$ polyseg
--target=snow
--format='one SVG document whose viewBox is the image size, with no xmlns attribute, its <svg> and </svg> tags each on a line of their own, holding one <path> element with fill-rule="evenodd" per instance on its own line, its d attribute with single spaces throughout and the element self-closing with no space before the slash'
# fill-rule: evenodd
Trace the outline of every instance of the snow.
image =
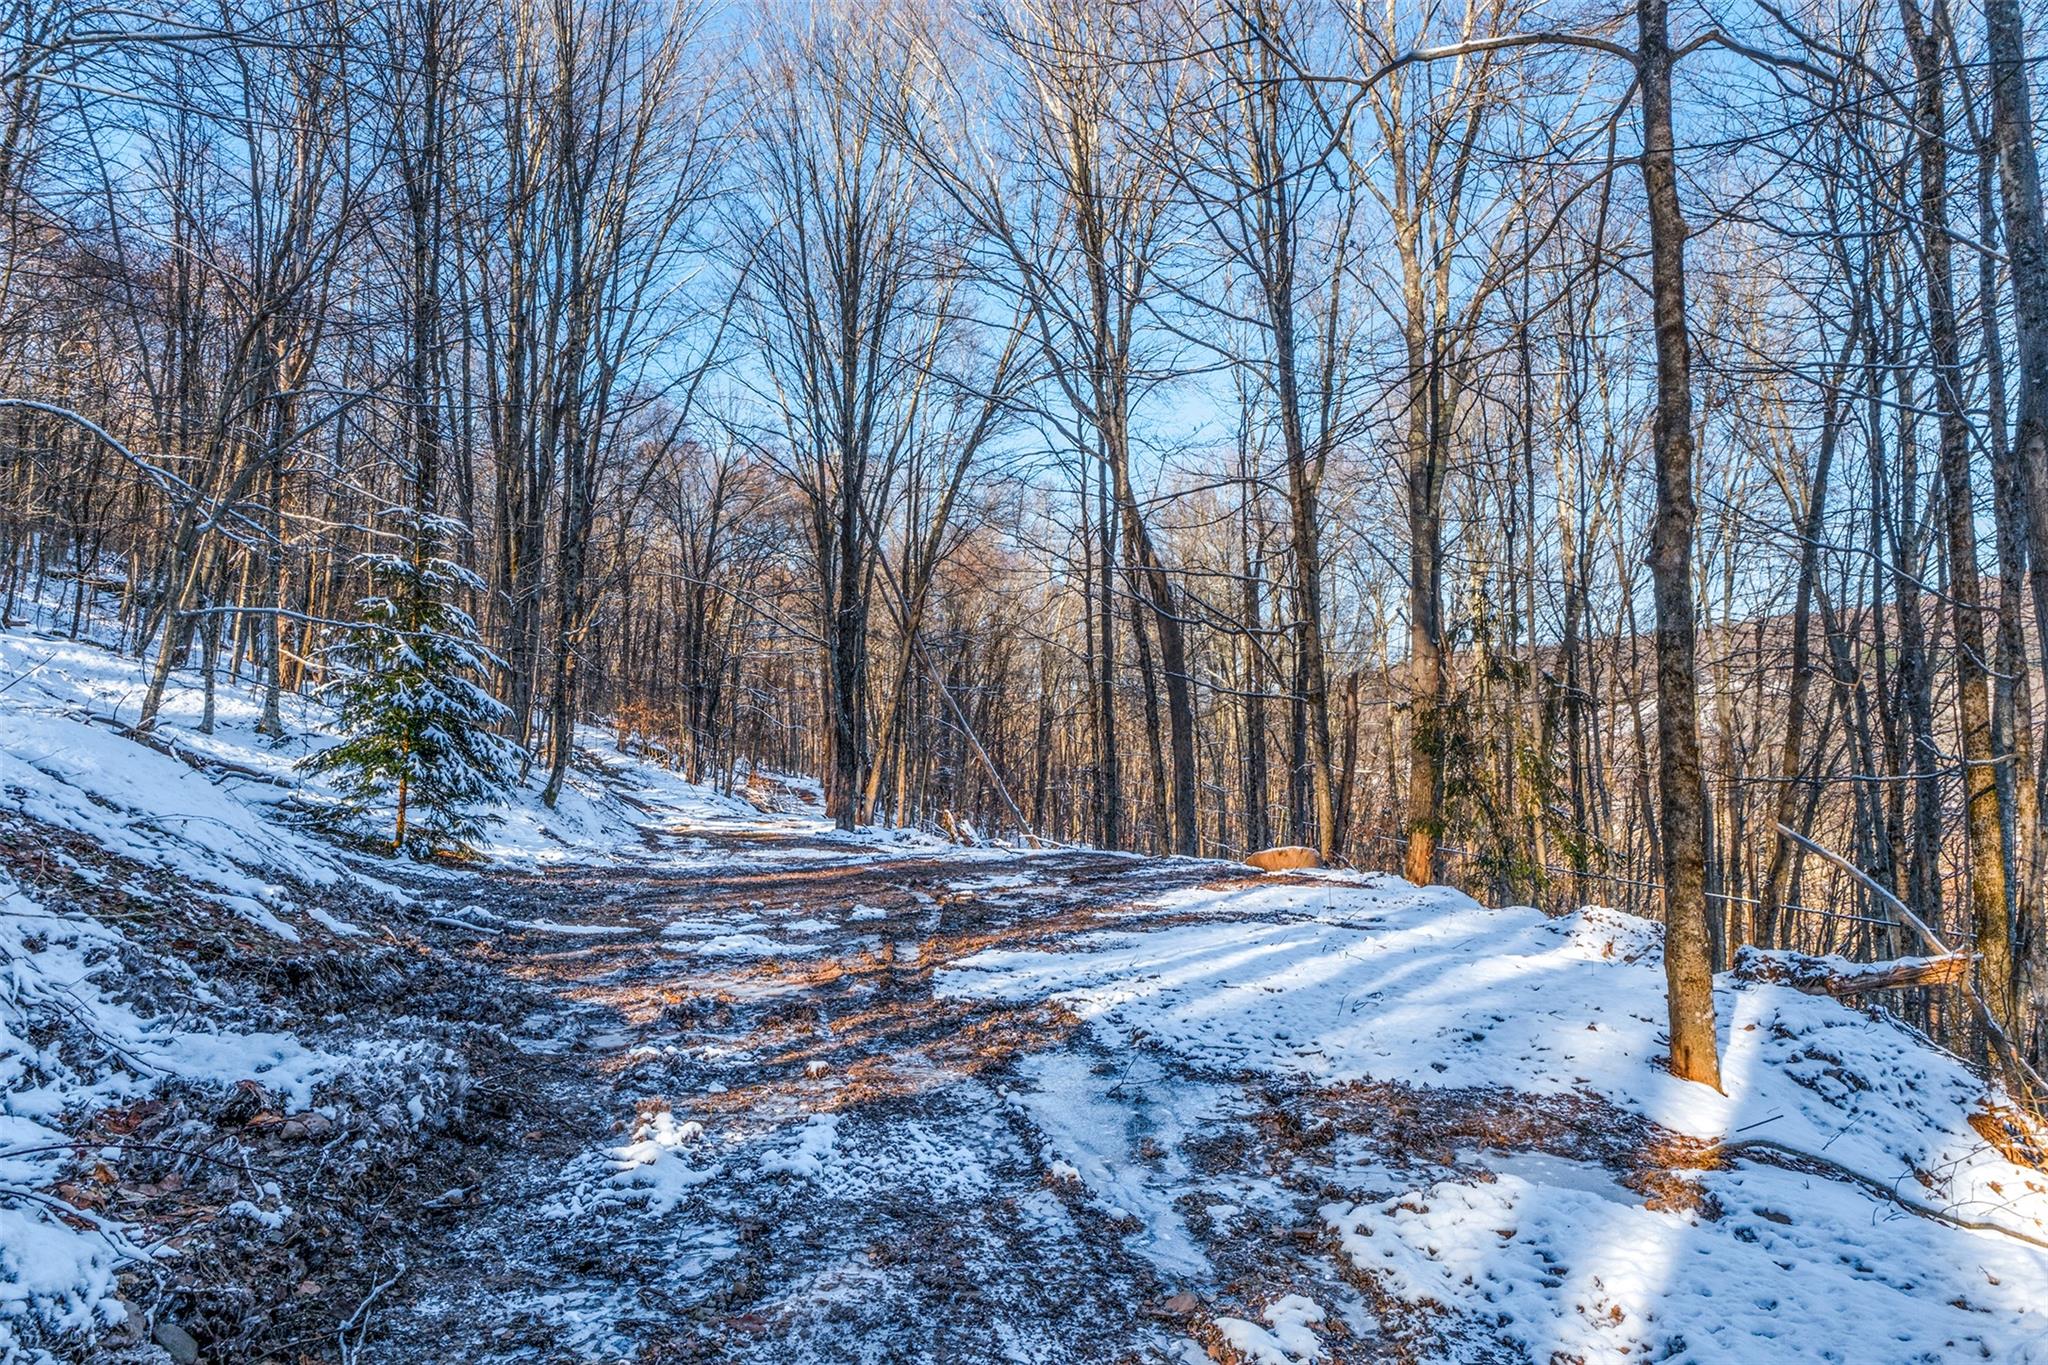
<svg viewBox="0 0 2048 1365">
<path fill-rule="evenodd" d="M 83 1333 L 119 1324 L 125 1315 L 115 1296 L 114 1271 L 122 1256 L 118 1240 L 84 1234 L 35 1209 L 0 1207 L 0 1359 L 13 1360 L 24 1350 L 17 1328 L 24 1320 L 33 1320 L 50 1333 Z"/>
<path fill-rule="evenodd" d="M 187 1018 L 144 1017 L 122 998 L 121 934 L 89 917 L 54 914 L 0 871 L 0 1182 L 0 1356 L 6 1360 L 17 1346 L 19 1321 L 32 1318 L 47 1333 L 76 1333 L 119 1322 L 113 1276 L 118 1265 L 141 1255 L 121 1227 L 89 1219 L 75 1227 L 76 1211 L 31 1193 L 59 1182 L 74 1162 L 74 1145 L 61 1126 L 66 1117 L 145 1097 L 169 1079 L 224 1086 L 246 1079 L 258 1081 L 291 1110 L 308 1107 L 316 1087 L 351 1063 L 346 1056 L 311 1049 L 280 1033 L 219 1030 L 199 1015 Z"/>
<path fill-rule="evenodd" d="M 1207 1073 L 1283 1076 L 1318 1086 L 1369 1080 L 1530 1096 L 1591 1096 L 1681 1135 L 1736 1144 L 1768 1141 L 1773 1158 L 1830 1162 L 1868 1183 L 1795 1173 L 1743 1158 L 1698 1180 L 1730 1213 L 1718 1221 L 1651 1208 L 1598 1169 L 1503 1163 L 1417 1187 L 1402 1171 L 1376 1173 L 1392 1197 L 1324 1209 L 1349 1258 L 1400 1297 L 1499 1319 L 1531 1355 L 1755 1361 L 1764 1341 L 1775 1359 L 1832 1359 L 1854 1324 L 1889 1323 L 1887 1345 L 1858 1359 L 1934 1359 L 1953 1349 L 2017 1360 L 2044 1345 L 2048 1252 L 2006 1235 L 1963 1230 L 1919 1216 L 1915 1208 L 2048 1239 L 2048 1176 L 2005 1159 L 1970 1123 L 2005 1100 L 1957 1061 L 1897 1022 L 1780 987 L 1721 980 L 1716 989 L 1725 1094 L 1666 1073 L 1659 927 L 1599 908 L 1552 920 L 1531 909 L 1488 909 L 1447 888 L 1416 888 L 1395 879 L 1324 875 L 1310 884 L 1257 880 L 1169 893 L 1146 908 L 1197 918 L 1159 929 L 1086 935 L 1057 951 L 990 949 L 941 972 L 939 994 L 1065 1003 L 1107 1048 L 1162 1047 Z M 1083 1142 L 1059 1153 L 1093 1194 L 1136 1203 L 1111 1170 L 1092 1168 Z M 1089 1104 L 1069 1085 L 1060 1100 L 1070 1126 L 1086 1120 Z"/>
<path fill-rule="evenodd" d="M 445 922 L 465 924 L 490 933 L 499 933 L 512 929 L 574 937 L 604 937 L 624 933 L 640 933 L 639 926 L 606 924 L 566 923 L 545 919 L 511 918 L 499 915 L 481 906 L 472 904 L 446 912 L 439 917 Z"/>
<path fill-rule="evenodd" d="M 793 944 L 771 939 L 755 933 L 732 933 L 715 936 L 692 944 L 692 952 L 707 955 L 741 957 L 772 957 L 822 952 L 822 945 Z"/>
<path fill-rule="evenodd" d="M 1219 1316 L 1215 1323 L 1223 1338 L 1252 1365 L 1306 1365 L 1324 1358 L 1321 1342 L 1311 1328 L 1325 1319 L 1323 1309 L 1312 1300 L 1296 1293 L 1281 1298 L 1264 1311 L 1265 1327 L 1236 1317 Z"/>
<path fill-rule="evenodd" d="M 70 833 L 163 879 L 118 889 L 177 909 L 192 891 L 244 918 L 256 932 L 294 943 L 317 930 L 355 938 L 404 892 L 309 828 L 306 815 L 334 804 L 335 787 L 297 764 L 334 741 L 329 710 L 307 698 L 283 697 L 284 739 L 260 734 L 261 692 L 246 683 L 219 679 L 213 733 L 200 732 L 204 697 L 194 674 L 174 673 L 151 745 L 129 735 L 148 682 L 144 663 L 88 638 L 76 639 L 30 625 L 0 629 L 0 816 L 25 816 Z M 144 1098 L 169 1081 L 224 1087 L 255 1080 L 288 1112 L 309 1107 L 319 1086 L 369 1055 L 314 1049 L 285 1034 L 219 1025 L 222 1003 L 176 962 L 153 957 L 149 971 L 181 974 L 186 1007 L 176 1017 L 151 1015 L 134 998 L 122 959 L 133 948 L 119 931 L 88 916 L 44 904 L 0 871 L 0 1228 L 0 1360 L 41 1349 L 21 1344 L 28 1323 L 38 1339 L 103 1329 L 119 1320 L 114 1273 L 141 1253 L 120 1226 L 83 1219 L 40 1193 L 62 1180 L 76 1160 L 65 1130 L 90 1113 Z M 640 827 L 649 819 L 759 827 L 760 812 L 614 749 L 600 732 L 590 732 L 597 772 L 577 770 L 554 811 L 539 803 L 540 773 L 512 794 L 482 852 L 499 863 L 638 862 L 651 857 Z M 621 1188 L 641 1180 L 656 1201 L 695 1179 L 688 1161 L 668 1153 L 677 1133 L 658 1127 L 637 1139 L 623 1165 Z M 477 910 L 477 927 L 596 937 L 615 931 L 608 926 L 494 918 Z M 353 895 L 349 920 L 304 901 L 301 888 L 342 888 Z M 54 848 L 47 855 L 83 881 L 99 885 L 107 874 Z M 226 1215 L 280 1226 L 283 1211 L 236 1203 Z M 418 868 L 425 876 L 460 883 L 471 874 Z M 405 1111 L 422 1118 L 416 1095 Z M 687 862 L 686 850 L 659 855 Z"/>
<path fill-rule="evenodd" d="M 120 934 L 88 918 L 51 916 L 0 873 L 0 993 L 7 1011 L 0 1015 L 0 1083 L 5 1087 L 5 1132 L 52 1142 L 58 1135 L 46 1129 L 41 1136 L 20 1133 L 23 1119 L 55 1118 L 83 1104 L 99 1106 L 141 1096 L 164 1077 L 223 1084 L 252 1078 L 296 1108 L 307 1107 L 315 1087 L 346 1064 L 346 1058 L 306 1048 L 286 1035 L 272 1032 L 213 1032 L 196 1020 L 180 1025 L 164 1018 L 144 1019 L 118 997 Z M 38 1046 L 19 1021 L 53 1009 L 68 1017 L 105 1050 L 101 1065 L 87 1069 L 56 1044 Z"/>
<path fill-rule="evenodd" d="M 555 1218 L 654 1219 L 680 1210 L 679 1256 L 713 1262 L 739 1253 L 694 1215 L 721 1188 L 768 1176 L 789 1195 L 995 1188 L 997 1153 L 1034 1182 L 1018 1204 L 1029 1217 L 1098 1216 L 1167 1283 L 1212 1285 L 1229 1270 L 1215 1236 L 1279 1241 L 1309 1218 L 1331 1272 L 1318 1284 L 1269 1286 L 1212 1317 L 1215 1336 L 1247 1362 L 1295 1365 L 1343 1357 L 1360 1312 L 1344 1275 L 1369 1277 L 1381 1298 L 1467 1325 L 1533 1359 L 1910 1362 L 1958 1358 L 2048 1362 L 2047 1175 L 2006 1158 L 1977 1128 L 2007 1101 L 1959 1062 L 1890 1018 L 1767 983 L 1717 982 L 1722 1092 L 1667 1075 L 1659 926 L 1598 907 L 1556 919 L 1386 877 L 1329 872 L 1258 878 L 1219 868 L 1218 880 L 1117 910 L 1124 926 L 1025 949 L 994 947 L 937 969 L 939 997 L 1066 1007 L 1086 1025 L 1072 1040 L 1025 1052 L 969 1099 L 975 1143 L 960 1147 L 920 1119 L 888 1127 L 847 1099 L 849 1068 L 813 1059 L 773 1113 L 687 1099 L 729 1093 L 709 1077 L 676 1099 L 639 1094 L 632 1119 L 570 1161 L 545 1212 Z M 33 816 L 153 871 L 163 884 L 121 889 L 146 898 L 189 887 L 279 939 L 361 934 L 401 892 L 304 825 L 335 793 L 295 765 L 332 738 L 321 706 L 286 698 L 287 740 L 257 734 L 257 693 L 223 681 L 214 734 L 199 734 L 200 691 L 180 674 L 155 738 L 201 766 L 126 736 L 145 681 L 139 663 L 93 643 L 20 628 L 0 631 L 0 815 Z M 65 1220 L 47 1195 L 75 1166 L 75 1121 L 175 1082 L 219 1087 L 253 1079 L 293 1111 L 361 1056 L 257 1029 L 230 1028 L 201 980 L 170 962 L 191 1007 L 160 1016 L 135 997 L 124 964 L 140 950 L 115 927 L 48 904 L 0 871 L 0 1359 L 27 1353 L 28 1334 L 92 1333 L 119 1321 L 114 1276 L 138 1252 L 120 1226 Z M 834 831 L 815 804 L 776 815 L 678 776 L 592 727 L 557 807 L 540 804 L 538 772 L 509 794 L 478 851 L 495 866 L 753 872 L 881 865 L 906 854 L 953 864 L 949 890 L 1019 907 L 1052 888 L 1029 852 L 948 846 L 916 832 Z M 1352 1081 L 1610 1108 L 1649 1131 L 1727 1145 L 1724 1160 L 1672 1172 L 1682 1198 L 1651 1197 L 1595 1160 L 1470 1146 L 1428 1171 L 1365 1143 L 1337 1144 L 1301 1207 L 1273 1172 L 1197 1170 L 1194 1139 L 1246 1119 L 1265 1082 L 1291 1093 L 1327 1093 Z M 894 916 L 850 899 L 692 915 L 638 922 L 623 904 L 588 920 L 510 917 L 464 902 L 473 872 L 419 869 L 448 890 L 440 923 L 581 939 L 647 933 L 668 960 L 700 963 L 734 1000 L 798 988 L 755 973 L 759 961 L 845 951 L 833 931 Z M 684 1051 L 745 1089 L 757 1055 L 699 1040 L 633 1054 L 651 1065 Z M 818 1295 L 862 1295 L 870 1272 L 843 1265 L 819 1271 Z M 348 922 L 305 902 L 305 888 L 360 888 Z M 230 1205 L 224 1216 L 280 1228 L 289 1212 L 272 1197 Z M 899 957 L 923 958 L 927 947 L 906 917 L 888 931 Z"/>
<path fill-rule="evenodd" d="M 525 867 L 716 863 L 723 855 L 692 853 L 686 846 L 652 851 L 642 837 L 643 828 L 666 833 L 709 824 L 739 832 L 786 829 L 743 800 L 685 780 L 656 762 L 619 751 L 612 733 L 587 725 L 579 730 L 580 763 L 572 767 L 554 809 L 541 804 L 538 794 L 546 773 L 536 770 L 506 804 L 495 809 L 501 821 L 478 839 L 475 849 L 486 862 Z M 650 819 L 648 807 L 661 813 Z"/>
<path fill-rule="evenodd" d="M 135 742 L 113 724 L 133 721 L 147 683 L 142 663 L 97 644 L 13 629 L 0 631 L 0 706 L 0 811 L 10 809 L 85 836 L 107 851 L 204 887 L 268 932 L 293 940 L 299 931 L 278 917 L 292 908 L 285 878 L 316 887 L 358 882 L 375 895 L 391 890 L 346 864 L 330 844 L 292 826 L 280 806 L 295 794 L 321 796 L 293 772 L 293 762 L 321 740 L 298 739 L 277 744 L 256 732 L 262 706 L 253 689 L 220 688 L 214 734 L 198 730 L 203 698 L 195 685 L 170 688 L 154 738 L 203 762 L 230 763 L 253 772 L 211 776 L 167 752 Z M 306 735 L 318 709 L 294 699 L 286 703 L 287 729 Z"/>
<path fill-rule="evenodd" d="M 260 734 L 261 692 L 247 681 L 218 678 L 214 732 L 200 733 L 204 695 L 195 672 L 174 672 L 156 727 L 157 743 L 225 768 L 203 773 L 177 757 L 136 742 L 116 726 L 134 722 L 149 681 L 144 663 L 96 641 L 35 629 L 33 624 L 0 630 L 0 804 L 88 836 L 110 851 L 210 887 L 265 930 L 290 939 L 299 932 L 284 916 L 299 915 L 325 923 L 326 915 L 294 907 L 286 879 L 314 886 L 351 885 L 378 900 L 403 893 L 305 827 L 307 813 L 339 808 L 340 792 L 329 777 L 300 770 L 299 761 L 336 743 L 333 711 L 314 698 L 283 696 L 284 738 Z M 552 810 L 539 800 L 546 773 L 536 767 L 490 811 L 497 821 L 475 843 L 485 864 L 524 867 L 633 865 L 710 866 L 732 858 L 670 840 L 655 850 L 644 836 L 711 826 L 727 833 L 791 833 L 837 842 L 856 854 L 880 847 L 948 847 L 917 833 L 840 835 L 820 813 L 766 816 L 747 801 L 686 780 L 647 756 L 621 751 L 614 732 L 589 725 L 578 730 L 578 757 Z"/>
<path fill-rule="evenodd" d="M 1126 1242 L 1170 1275 L 1203 1276 L 1211 1269 L 1175 1205 L 1191 1174 L 1174 1153 L 1184 1119 L 1168 1105 L 1124 1098 L 1167 1094 L 1153 1066 L 1140 1056 L 1108 1075 L 1099 1075 L 1087 1054 L 1045 1051 L 1022 1060 L 1024 1084 L 1004 1092 L 1006 1103 L 1023 1114 L 1043 1139 L 1041 1154 L 1053 1179 L 1081 1187 L 1089 1203 L 1112 1222 L 1133 1225 L 1135 1232 Z M 1217 1091 L 1182 1086 L 1172 1093 L 1175 1106 L 1208 1116 L 1224 1107 Z M 1138 1156 L 1137 1144 L 1147 1139 L 1166 1155 L 1157 1167 Z"/>
<path fill-rule="evenodd" d="M 765 1173 L 780 1173 L 803 1177 L 818 1177 L 831 1158 L 837 1141 L 840 1118 L 836 1113 L 812 1114 L 800 1128 L 793 1149 L 769 1154 L 759 1164 Z"/>
<path fill-rule="evenodd" d="M 1718 1218 L 1651 1209 L 1617 1185 L 1607 1192 L 1591 1188 L 1604 1174 L 1585 1166 L 1577 1178 L 1537 1179 L 1507 1170 L 1436 1182 L 1378 1202 L 1324 1209 L 1348 1256 L 1406 1299 L 1481 1304 L 1531 1356 L 1751 1363 L 1758 1361 L 2048 1360 L 2048 1302 L 2042 1299 L 2043 1253 L 1993 1233 L 1937 1233 L 1840 1182 L 1764 1167 L 1709 1173 L 1700 1182 L 1726 1211 Z"/>
<path fill-rule="evenodd" d="M 284 820 L 281 804 L 302 787 L 291 766 L 318 738 L 315 707 L 287 698 L 286 724 L 303 738 L 278 745 L 256 732 L 261 700 L 250 688 L 221 687 L 214 734 L 199 733 L 202 693 L 190 684 L 171 687 L 152 748 L 114 727 L 136 715 L 147 681 L 142 663 L 89 640 L 12 627 L 0 632 L 0 815 L 22 815 L 65 830 L 163 877 L 162 884 L 119 887 L 133 897 L 179 905 L 193 891 L 241 916 L 259 931 L 296 942 L 308 923 L 349 936 L 360 931 L 328 912 L 300 910 L 292 886 L 360 886 L 366 912 L 395 892 L 346 862 L 329 844 Z M 45 904 L 0 871 L 0 1174 L 15 1191 L 44 1189 L 60 1180 L 75 1158 L 64 1127 L 73 1118 L 145 1097 L 170 1080 L 221 1087 L 257 1081 L 288 1111 L 310 1106 L 316 1088 L 356 1060 L 274 1032 L 225 1028 L 214 1021 L 219 1004 L 179 963 L 153 958 L 150 970 L 174 974 L 188 1007 L 175 1017 L 148 1013 L 134 1000 L 123 957 L 133 949 L 121 932 L 86 915 Z M 115 1322 L 113 1269 L 138 1253 L 118 1226 L 67 1224 L 49 1198 L 8 1193 L 0 1214 L 0 1357 L 9 1353 L 26 1318 L 57 1334 Z M 52 848 L 49 855 L 89 883 L 100 884 L 107 874 Z M 203 772 L 173 753 L 240 770 Z"/>
<path fill-rule="evenodd" d="M 944 974 L 941 992 L 1025 1000 L 1056 995 L 1112 1036 L 1138 1034 L 1220 1069 L 1297 1074 L 1323 1083 L 1373 1078 L 1436 1087 L 1496 1087 L 1536 1094 L 1594 1093 L 1678 1132 L 1715 1139 L 1743 1131 L 1842 1163 L 1881 1183 L 1932 1170 L 1956 1204 L 1982 1202 L 1987 1179 L 2019 1188 L 2026 1174 L 1996 1155 L 1967 1121 L 1988 1097 L 1968 1070 L 1906 1029 L 1782 987 L 1718 985 L 1724 1093 L 1669 1077 L 1663 1066 L 1663 975 L 1642 925 L 1605 909 L 1552 920 L 1527 909 L 1488 910 L 1452 890 L 1364 885 L 1312 889 L 1254 885 L 1246 889 L 1184 891 L 1160 899 L 1159 908 L 1207 913 L 1212 921 L 1143 933 L 1094 936 L 1080 952 L 992 951 L 967 959 Z M 2037 1235 L 2048 1235 L 2048 1193 L 2010 1202 L 1994 1214 Z"/>
<path fill-rule="evenodd" d="M 664 1107 L 644 1117 L 634 1130 L 631 1142 L 605 1150 L 596 1162 L 583 1157 L 572 1170 L 572 1182 L 565 1193 L 546 1208 L 551 1217 L 569 1218 L 609 1207 L 638 1205 L 651 1215 L 666 1213 L 684 1198 L 689 1191 L 718 1177 L 721 1165 L 707 1156 L 702 1146 L 703 1124 L 692 1120 L 678 1120 L 672 1111 Z"/>
</svg>

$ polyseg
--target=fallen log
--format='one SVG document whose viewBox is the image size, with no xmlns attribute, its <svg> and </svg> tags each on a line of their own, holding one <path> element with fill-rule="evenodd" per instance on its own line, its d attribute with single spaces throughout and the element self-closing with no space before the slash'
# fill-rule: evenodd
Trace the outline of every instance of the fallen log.
<svg viewBox="0 0 2048 1365">
<path fill-rule="evenodd" d="M 1253 853 L 1245 857 L 1244 863 L 1263 871 L 1281 871 L 1321 867 L 1321 860 L 1317 850 L 1304 846 L 1278 846 Z"/>
<path fill-rule="evenodd" d="M 2048 1108 L 2048 1082 L 2031 1066 L 2001 1025 L 1977 984 L 1966 974 L 1961 983 L 2010 1091 L 2037 1114 Z M 1949 955 L 1952 951 L 1912 909 L 1849 859 L 1829 849 L 1780 821 L 1778 831 L 1802 847 L 1841 868 L 1894 911 L 1900 920 L 1910 926 L 1936 955 Z"/>
<path fill-rule="evenodd" d="M 178 760 L 212 780 L 230 776 L 261 784 L 289 788 L 298 785 L 288 777 L 206 753 L 198 753 L 181 746 L 175 739 L 154 731 L 144 731 L 117 719 L 85 713 L 75 717 L 89 722 L 107 726 L 125 738 Z"/>
<path fill-rule="evenodd" d="M 1784 985 L 1808 994 L 1847 998 L 1887 989 L 1960 984 L 1966 982 L 1975 954 L 1956 952 L 1859 964 L 1835 955 L 1817 955 L 1743 947 L 1738 954 L 1733 972 L 1741 980 Z"/>
</svg>

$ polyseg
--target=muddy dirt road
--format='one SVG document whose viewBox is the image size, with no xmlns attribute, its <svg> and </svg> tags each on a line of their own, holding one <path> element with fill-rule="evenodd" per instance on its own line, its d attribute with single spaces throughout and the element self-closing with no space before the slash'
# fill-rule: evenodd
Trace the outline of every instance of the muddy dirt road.
<svg viewBox="0 0 2048 1365">
<path fill-rule="evenodd" d="M 501 1066 L 478 1081 L 508 1097 L 502 1131 L 449 1190 L 418 1190 L 419 1208 L 391 1234 L 392 1283 L 365 1311 L 347 1352 L 360 1361 L 1175 1361 L 1227 1357 L 1228 1318 L 1303 1292 L 1330 1311 L 1321 1338 L 1335 1359 L 1383 1359 L 1369 1308 L 1319 1244 L 1320 1178 L 1299 1161 L 1306 1101 L 1236 1077 L 1196 1075 L 1162 1052 L 1110 1052 L 1058 1003 L 996 1004 L 934 992 L 946 964 L 991 948 L 1040 947 L 1135 920 L 1163 922 L 1146 898 L 1234 873 L 1213 863 L 1147 861 L 1084 852 L 974 857 L 879 853 L 794 825 L 740 834 L 700 831 L 649 836 L 685 865 L 480 877 L 433 927 L 443 944 L 518 982 L 521 1017 L 505 1017 Z"/>
</svg>

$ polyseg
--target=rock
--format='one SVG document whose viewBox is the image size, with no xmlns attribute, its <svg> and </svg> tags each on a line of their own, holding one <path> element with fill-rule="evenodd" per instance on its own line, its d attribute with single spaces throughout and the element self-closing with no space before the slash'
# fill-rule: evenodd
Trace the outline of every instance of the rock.
<svg viewBox="0 0 2048 1365">
<path fill-rule="evenodd" d="M 279 1136 L 288 1139 L 321 1139 L 333 1134 L 336 1125 L 333 1120 L 324 1114 L 312 1111 L 286 1119 L 278 1128 Z"/>
<path fill-rule="evenodd" d="M 183 1329 L 170 1321 L 160 1321 L 155 1324 L 153 1338 L 170 1356 L 177 1365 L 197 1365 L 201 1358 L 199 1347 L 195 1339 Z"/>
<path fill-rule="evenodd" d="M 1321 860 L 1316 850 L 1305 846 L 1279 846 L 1258 851 L 1244 858 L 1245 863 L 1260 870 L 1269 872 L 1321 867 Z"/>
<path fill-rule="evenodd" d="M 133 1303 L 117 1297 L 115 1304 L 119 1312 L 119 1320 L 110 1331 L 110 1337 L 129 1342 L 141 1342 L 147 1318 Z"/>
<path fill-rule="evenodd" d="M 287 1117 L 273 1112 L 260 1113 L 249 1120 L 247 1126 L 264 1131 L 282 1140 L 322 1139 L 332 1135 L 336 1127 L 334 1120 L 313 1110 Z"/>
</svg>

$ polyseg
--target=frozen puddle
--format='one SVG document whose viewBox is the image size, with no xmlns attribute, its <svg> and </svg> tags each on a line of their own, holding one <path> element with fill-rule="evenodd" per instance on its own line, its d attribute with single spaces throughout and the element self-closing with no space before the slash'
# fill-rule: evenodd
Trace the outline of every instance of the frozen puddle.
<svg viewBox="0 0 2048 1365">
<path fill-rule="evenodd" d="M 1627 1207 L 1641 1205 L 1641 1197 L 1631 1192 L 1601 1166 L 1539 1152 L 1512 1153 L 1488 1152 L 1482 1155 L 1467 1153 L 1468 1159 L 1482 1163 L 1497 1175 L 1510 1176 L 1533 1185 L 1576 1191 Z"/>
</svg>

